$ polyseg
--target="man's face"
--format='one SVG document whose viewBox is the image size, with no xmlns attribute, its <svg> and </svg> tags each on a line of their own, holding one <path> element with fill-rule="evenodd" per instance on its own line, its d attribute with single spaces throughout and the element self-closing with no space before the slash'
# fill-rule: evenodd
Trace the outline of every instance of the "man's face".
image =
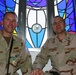
<svg viewBox="0 0 76 75">
<path fill-rule="evenodd" d="M 3 21 L 2 22 L 3 26 L 3 30 L 8 33 L 13 33 L 13 32 L 17 25 L 17 17 L 13 14 L 10 13 L 6 14 L 6 15 Z"/>
<path fill-rule="evenodd" d="M 57 34 L 63 33 L 65 30 L 65 24 L 63 20 L 61 19 L 63 18 L 57 17 L 54 19 L 53 28 L 54 32 Z"/>
</svg>

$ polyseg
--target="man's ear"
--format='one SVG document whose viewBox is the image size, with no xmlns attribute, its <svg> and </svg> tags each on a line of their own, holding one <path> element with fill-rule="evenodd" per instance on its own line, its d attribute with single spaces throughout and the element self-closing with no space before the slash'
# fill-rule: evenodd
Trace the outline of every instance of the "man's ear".
<svg viewBox="0 0 76 75">
<path fill-rule="evenodd" d="M 65 22 L 65 26 L 66 28 L 66 24 Z"/>
<path fill-rule="evenodd" d="M 18 26 L 18 23 L 16 23 L 16 26 Z"/>
<path fill-rule="evenodd" d="M 1 20 L 0 25 L 3 25 L 3 21 L 2 22 Z"/>
</svg>

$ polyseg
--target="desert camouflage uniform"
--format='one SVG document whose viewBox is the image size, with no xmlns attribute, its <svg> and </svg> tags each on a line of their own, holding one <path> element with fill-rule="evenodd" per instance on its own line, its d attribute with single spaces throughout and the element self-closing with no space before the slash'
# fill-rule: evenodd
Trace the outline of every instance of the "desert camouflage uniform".
<svg viewBox="0 0 76 75">
<path fill-rule="evenodd" d="M 24 75 L 30 75 L 32 62 L 30 61 L 32 61 L 31 58 L 30 54 L 27 49 L 25 51 L 25 47 L 21 39 L 15 36 L 13 36 L 13 41 L 14 39 L 13 44 L 13 46 L 10 59 L 9 73 L 9 75 L 18 75 L 16 71 L 19 69 L 21 69 L 21 70 L 23 74 Z M 8 47 L 8 45 L 4 38 L 3 37 L 0 31 L 0 75 L 6 75 L 7 70 L 7 66 L 9 54 L 10 43 Z"/>
<path fill-rule="evenodd" d="M 46 42 L 42 48 L 41 52 L 37 55 L 36 59 L 33 65 L 33 69 L 38 68 L 43 69 L 43 68 L 47 62 L 49 58 L 51 60 L 51 64 L 53 67 L 52 71 L 53 70 L 55 69 L 58 73 L 59 71 L 60 75 L 76 75 L 76 35 L 74 35 L 67 33 L 66 37 L 61 41 L 58 40 L 57 37 L 58 36 L 52 37 L 46 41 Z M 53 74 L 49 74 L 49 72 L 45 72 L 47 73 L 44 75 L 51 75 Z"/>
</svg>

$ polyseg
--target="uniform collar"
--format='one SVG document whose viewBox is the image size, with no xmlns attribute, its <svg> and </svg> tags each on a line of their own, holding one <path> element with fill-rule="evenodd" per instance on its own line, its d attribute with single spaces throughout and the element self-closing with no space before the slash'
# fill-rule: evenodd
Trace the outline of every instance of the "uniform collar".
<svg viewBox="0 0 76 75">
<path fill-rule="evenodd" d="M 66 31 L 66 35 L 62 41 L 62 43 L 68 41 L 72 40 L 71 39 L 71 37 L 68 37 L 71 35 L 67 32 Z M 54 40 L 55 43 L 59 43 L 60 42 L 57 37 L 57 35 L 55 35 Z"/>
<path fill-rule="evenodd" d="M 3 36 L 2 35 L 2 31 L 0 29 L 0 39 L 1 41 L 4 40 Z M 13 35 L 13 39 L 14 41 L 18 41 L 17 36 Z"/>
</svg>

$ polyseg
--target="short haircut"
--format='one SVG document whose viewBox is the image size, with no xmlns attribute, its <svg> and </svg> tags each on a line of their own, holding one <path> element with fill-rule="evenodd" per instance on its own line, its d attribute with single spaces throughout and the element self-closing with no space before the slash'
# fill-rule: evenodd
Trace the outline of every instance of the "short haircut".
<svg viewBox="0 0 76 75">
<path fill-rule="evenodd" d="M 53 17 L 56 18 L 58 17 L 61 18 L 64 23 L 65 23 L 65 19 L 62 18 L 64 17 L 58 16 Z"/>
<path fill-rule="evenodd" d="M 3 19 L 4 19 L 6 15 L 10 13 L 15 15 L 17 17 L 16 13 L 14 12 L 7 12 L 3 15 Z"/>
</svg>

